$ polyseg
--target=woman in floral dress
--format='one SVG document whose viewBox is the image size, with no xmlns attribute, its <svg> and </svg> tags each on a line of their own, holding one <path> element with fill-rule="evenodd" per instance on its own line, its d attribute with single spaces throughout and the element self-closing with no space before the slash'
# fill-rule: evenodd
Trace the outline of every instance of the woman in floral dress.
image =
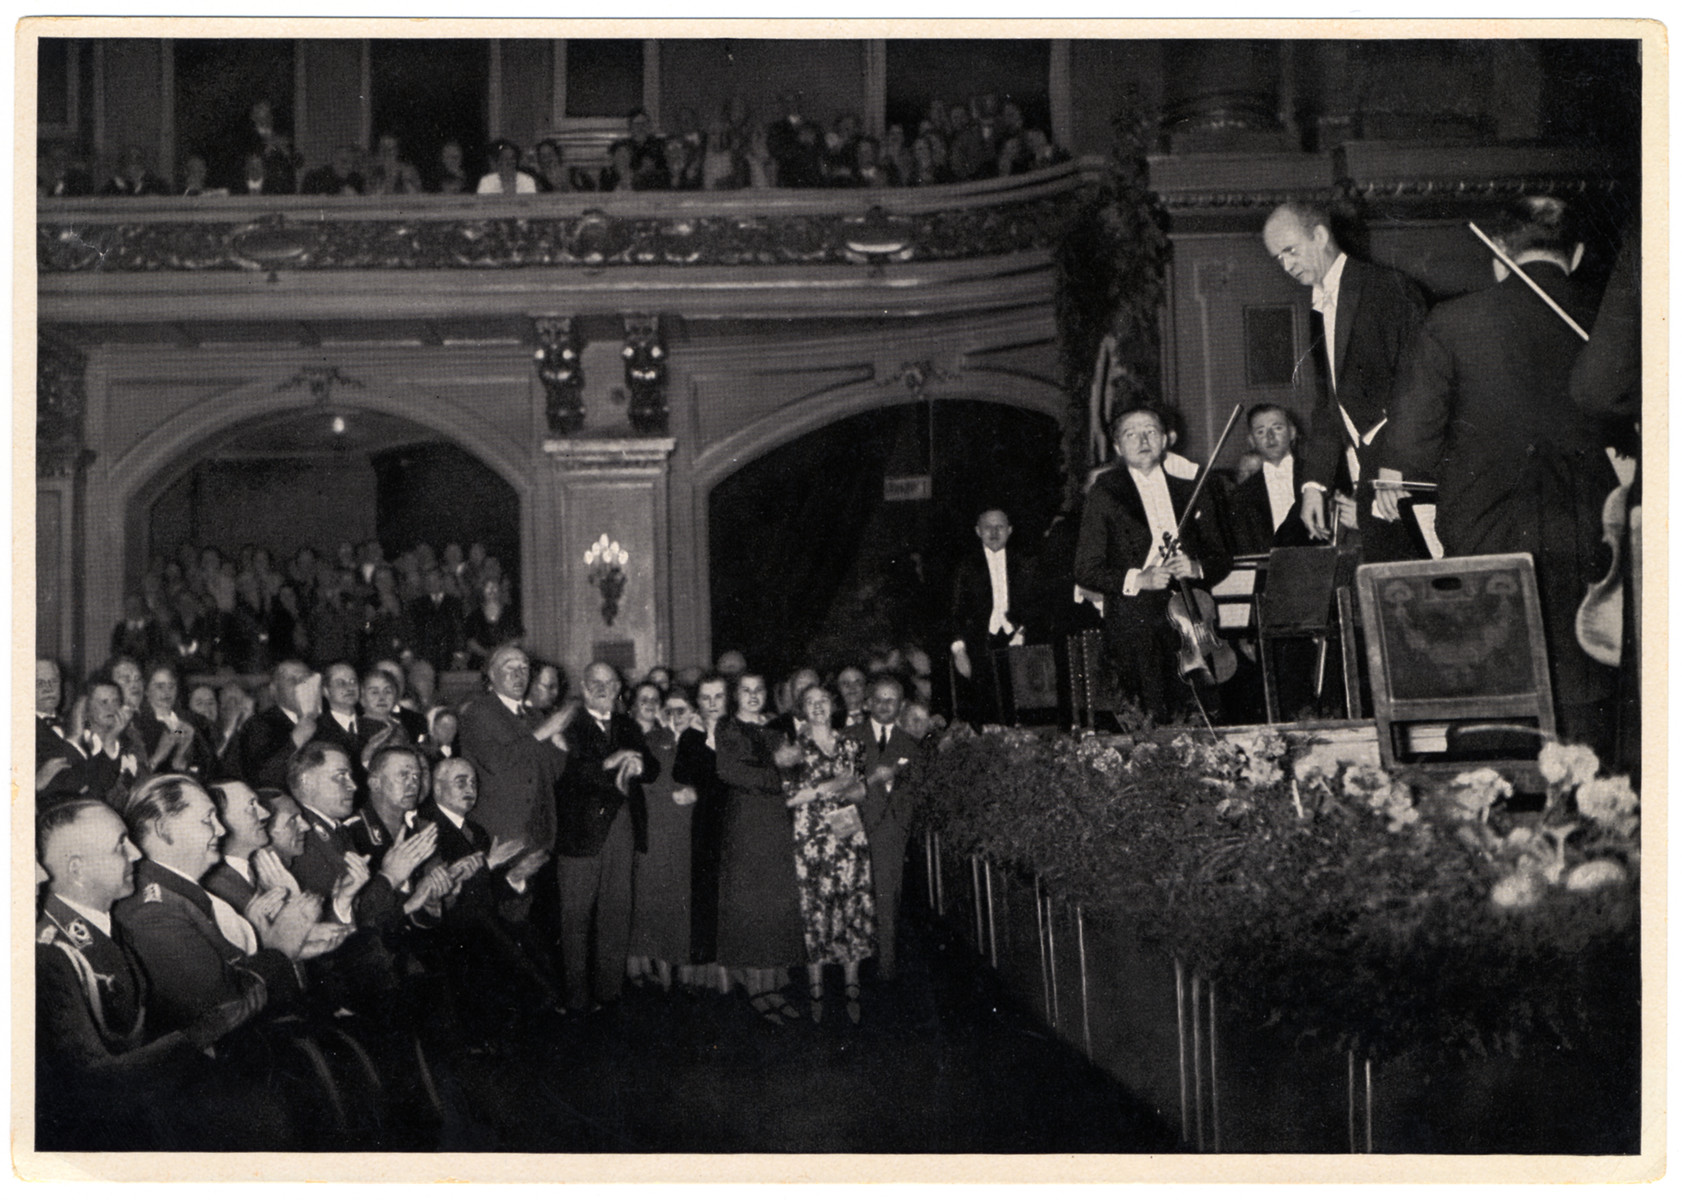
<svg viewBox="0 0 1682 1200">
<path fill-rule="evenodd" d="M 859 963 L 875 952 L 875 916 L 869 848 L 856 805 L 865 795 L 861 744 L 833 729 L 835 700 L 822 686 L 812 685 L 800 692 L 795 744 L 800 753 L 800 763 L 788 773 L 784 786 L 794 817 L 794 851 L 810 983 L 812 1020 L 821 1022 L 823 1011 L 823 967 L 836 962 L 843 967 L 849 1020 L 856 1024 L 860 1019 Z"/>
</svg>

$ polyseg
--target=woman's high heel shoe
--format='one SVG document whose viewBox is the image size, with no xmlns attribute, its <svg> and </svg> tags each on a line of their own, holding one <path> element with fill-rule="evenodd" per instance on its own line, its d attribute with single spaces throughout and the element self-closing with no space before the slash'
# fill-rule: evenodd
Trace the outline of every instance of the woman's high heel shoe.
<svg viewBox="0 0 1682 1200">
<path fill-rule="evenodd" d="M 784 1023 L 784 1018 L 780 1009 L 785 1003 L 777 992 L 764 992 L 749 998 L 754 1010 L 769 1024 L 781 1027 Z"/>
<path fill-rule="evenodd" d="M 814 1023 L 821 1024 L 823 1017 L 824 1010 L 823 991 L 821 985 L 812 985 L 809 989 L 811 1018 Z"/>
<path fill-rule="evenodd" d="M 847 1014 L 851 1023 L 857 1025 L 861 1022 L 860 987 L 858 983 L 848 983 L 845 989 Z"/>
</svg>

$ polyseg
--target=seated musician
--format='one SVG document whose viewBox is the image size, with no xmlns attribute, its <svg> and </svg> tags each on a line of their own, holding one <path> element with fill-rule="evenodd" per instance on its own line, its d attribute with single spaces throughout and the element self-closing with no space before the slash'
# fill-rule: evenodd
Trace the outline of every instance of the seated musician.
<svg viewBox="0 0 1682 1200">
<path fill-rule="evenodd" d="M 1164 535 L 1173 536 L 1191 500 L 1195 484 L 1163 471 L 1167 440 L 1163 419 L 1153 408 L 1133 407 L 1120 412 L 1111 428 L 1122 462 L 1099 476 L 1087 494 L 1075 559 L 1077 584 L 1104 594 L 1104 642 L 1122 692 L 1158 719 L 1166 719 L 1200 699 L 1213 717 L 1214 689 L 1195 695 L 1176 669 L 1179 638 L 1168 620 L 1169 602 L 1180 580 L 1219 581 L 1231 567 L 1212 496 L 1205 496 L 1181 533 L 1179 548 L 1165 555 Z"/>
<path fill-rule="evenodd" d="M 1312 543 L 1300 512 L 1300 472 L 1294 451 L 1299 436 L 1295 419 L 1287 409 L 1275 404 L 1257 404 L 1248 413 L 1250 447 L 1261 460 L 1260 469 L 1238 483 L 1232 491 L 1229 511 L 1232 551 L 1239 555 L 1265 554 L 1275 546 L 1304 546 Z"/>
</svg>

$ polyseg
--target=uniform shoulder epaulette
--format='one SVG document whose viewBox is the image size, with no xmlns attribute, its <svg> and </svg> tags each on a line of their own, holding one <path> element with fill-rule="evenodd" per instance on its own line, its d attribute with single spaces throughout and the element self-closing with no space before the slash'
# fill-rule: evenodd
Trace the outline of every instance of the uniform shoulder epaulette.
<svg viewBox="0 0 1682 1200">
<path fill-rule="evenodd" d="M 147 884 L 142 894 L 142 903 L 162 903 L 162 889 L 160 883 L 152 882 Z"/>
</svg>

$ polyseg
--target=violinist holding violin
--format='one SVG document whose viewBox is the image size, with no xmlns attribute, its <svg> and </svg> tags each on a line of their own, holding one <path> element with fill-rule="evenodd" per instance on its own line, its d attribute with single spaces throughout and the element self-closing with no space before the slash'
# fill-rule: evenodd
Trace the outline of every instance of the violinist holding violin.
<svg viewBox="0 0 1682 1200">
<path fill-rule="evenodd" d="M 1216 689 L 1181 673 L 1182 638 L 1169 618 L 1170 600 L 1181 594 L 1180 581 L 1195 582 L 1204 589 L 1223 578 L 1232 565 L 1214 510 L 1218 498 L 1205 492 L 1189 520 L 1179 527 L 1196 490 L 1193 481 L 1168 475 L 1161 467 L 1168 446 L 1163 419 L 1154 409 L 1137 406 L 1120 411 L 1110 428 L 1122 462 L 1095 479 L 1085 503 L 1075 558 L 1076 583 L 1104 595 L 1104 641 L 1123 693 L 1161 721 L 1199 700 L 1208 715 L 1215 713 Z M 1170 555 L 1164 551 L 1178 531 L 1178 549 Z"/>
</svg>

